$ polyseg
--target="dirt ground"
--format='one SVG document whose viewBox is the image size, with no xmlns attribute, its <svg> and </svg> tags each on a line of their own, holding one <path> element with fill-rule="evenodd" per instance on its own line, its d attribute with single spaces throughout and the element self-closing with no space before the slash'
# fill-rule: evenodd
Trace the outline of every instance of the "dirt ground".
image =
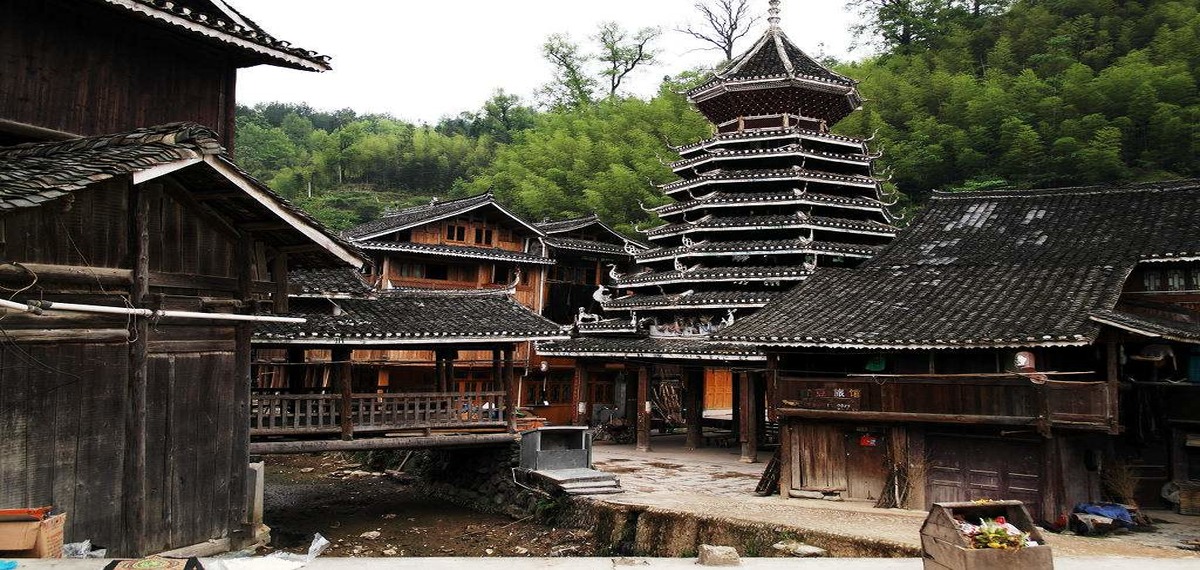
<svg viewBox="0 0 1200 570">
<path fill-rule="evenodd" d="M 439 556 L 592 556 L 596 549 L 587 532 L 573 529 L 555 529 L 527 521 L 515 521 L 505 516 L 482 514 L 426 496 L 422 496 L 403 480 L 382 473 L 370 474 L 369 469 L 337 454 L 268 456 L 264 497 L 264 520 L 272 530 L 272 543 L 265 551 L 306 552 L 314 533 L 320 533 L 334 544 L 322 556 L 422 557 Z M 341 477 L 341 473 L 359 471 L 357 476 Z"/>
</svg>

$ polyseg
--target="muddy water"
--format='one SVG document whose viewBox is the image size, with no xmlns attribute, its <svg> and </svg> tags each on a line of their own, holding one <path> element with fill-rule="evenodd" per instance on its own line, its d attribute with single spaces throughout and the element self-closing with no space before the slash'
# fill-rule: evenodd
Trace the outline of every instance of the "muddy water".
<svg viewBox="0 0 1200 570">
<path fill-rule="evenodd" d="M 316 532 L 333 541 L 333 546 L 323 556 L 587 556 L 596 551 L 588 533 L 579 530 L 550 528 L 530 521 L 516 521 L 500 515 L 482 514 L 420 494 L 405 483 L 386 476 L 335 478 L 331 473 L 362 468 L 337 456 L 295 455 L 291 456 L 268 456 L 264 503 L 264 521 L 272 530 L 272 549 L 304 552 Z"/>
</svg>

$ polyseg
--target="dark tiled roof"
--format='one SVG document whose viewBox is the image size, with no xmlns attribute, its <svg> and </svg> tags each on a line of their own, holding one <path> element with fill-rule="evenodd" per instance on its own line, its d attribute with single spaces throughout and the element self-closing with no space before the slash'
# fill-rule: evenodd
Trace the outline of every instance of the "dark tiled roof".
<svg viewBox="0 0 1200 570">
<path fill-rule="evenodd" d="M 356 242 L 364 250 L 414 253 L 438 256 L 456 257 L 548 265 L 554 264 L 555 260 L 540 255 L 497 248 L 489 248 L 404 242 L 368 241 Z"/>
<path fill-rule="evenodd" d="M 853 244 L 845 244 L 819 241 L 809 242 L 798 240 L 762 240 L 756 241 L 698 242 L 691 246 L 651 249 L 636 255 L 638 262 L 696 256 L 747 255 L 808 254 L 842 255 L 860 257 L 868 257 L 877 253 L 881 247 Z"/>
<path fill-rule="evenodd" d="M 1091 311 L 1114 304 L 1127 273 L 1114 267 L 1031 267 L 1001 265 L 993 266 L 943 266 L 841 269 L 823 268 L 772 304 L 714 335 L 724 341 L 751 341 L 765 344 L 791 346 L 907 348 L 942 348 L 983 346 L 1025 346 L 1033 344 L 1070 345 L 1090 343 L 1099 331 L 1099 326 L 1087 318 Z"/>
<path fill-rule="evenodd" d="M 704 339 L 605 337 L 583 337 L 568 340 L 540 343 L 536 346 L 538 354 L 548 356 L 557 356 L 615 358 L 668 358 L 694 360 L 719 360 L 760 361 L 765 359 L 765 354 L 751 347 L 711 342 Z"/>
<path fill-rule="evenodd" d="M 361 273 L 351 268 L 343 269 L 317 269 L 295 270 L 288 273 L 290 294 L 297 296 L 342 297 L 368 297 L 373 293 L 373 289 L 364 279 Z"/>
<path fill-rule="evenodd" d="M 698 164 L 710 162 L 723 162 L 727 160 L 761 157 L 784 157 L 791 156 L 817 158 L 868 165 L 873 157 L 860 153 L 834 153 L 803 148 L 798 142 L 781 147 L 756 148 L 737 150 L 716 149 L 710 152 L 677 161 L 671 164 L 671 168 L 676 171 Z"/>
<path fill-rule="evenodd" d="M 32 143 L 0 148 L 0 211 L 36 205 L 107 179 L 138 172 L 163 164 L 221 154 L 223 150 L 214 132 L 194 123 L 177 123 L 110 135 L 74 139 L 48 143 Z"/>
<path fill-rule="evenodd" d="M 792 266 L 754 267 L 739 266 L 737 267 L 702 267 L 691 270 L 658 272 L 646 272 L 624 276 L 616 282 L 618 287 L 635 286 L 646 286 L 682 282 L 750 281 L 765 281 L 769 280 L 788 281 L 797 281 L 805 278 L 812 273 L 802 267 Z"/>
<path fill-rule="evenodd" d="M 927 209 L 870 265 L 935 264 L 1063 264 L 1126 263 L 1142 259 L 1200 256 L 1200 179 L 1111 186 L 975 193 L 936 193 Z"/>
<path fill-rule="evenodd" d="M 579 323 L 575 326 L 581 334 L 596 333 L 632 333 L 637 332 L 637 326 L 632 323 L 630 319 L 626 318 L 612 318 L 594 322 Z"/>
<path fill-rule="evenodd" d="M 581 229 L 597 223 L 602 223 L 596 214 L 590 214 L 592 215 L 575 218 L 553 221 L 545 221 L 533 224 L 546 233 L 549 234 L 561 233 Z"/>
<path fill-rule="evenodd" d="M 1088 315 L 1109 315 L 1118 298 L 1125 279 L 1140 260 L 1189 258 L 1200 253 L 1200 180 L 1097 187 L 935 195 L 928 209 L 883 252 L 856 270 L 822 270 L 773 304 L 716 335 L 724 339 L 793 346 L 935 348 L 970 346 L 1010 346 L 1086 344 L 1094 340 L 1100 326 Z"/>
<path fill-rule="evenodd" d="M 1116 327 L 1140 335 L 1176 341 L 1200 344 L 1200 323 L 1157 318 L 1131 312 L 1115 310 L 1098 310 L 1091 313 L 1090 318 L 1098 323 Z"/>
<path fill-rule="evenodd" d="M 795 191 L 763 192 L 751 193 L 715 191 L 695 199 L 671 203 L 654 209 L 660 215 L 669 215 L 698 208 L 709 207 L 751 205 L 791 205 L 796 204 L 840 207 L 864 210 L 884 210 L 885 205 L 878 200 L 860 197 L 847 197 L 807 192 Z"/>
<path fill-rule="evenodd" d="M 631 256 L 622 246 L 605 242 L 598 241 L 559 237 L 548 237 L 543 239 L 545 243 L 553 248 L 599 253 L 624 256 Z"/>
<path fill-rule="evenodd" d="M 765 78 L 799 78 L 838 87 L 849 91 L 854 89 L 856 82 L 830 70 L 814 60 L 793 44 L 782 31 L 771 26 L 764 35 L 747 51 L 729 62 L 724 68 L 717 72 L 712 80 L 688 91 L 690 97 L 710 89 L 715 85 L 761 80 Z"/>
<path fill-rule="evenodd" d="M 879 222 L 815 216 L 797 215 L 763 215 L 759 216 L 710 216 L 694 222 L 669 224 L 653 228 L 645 232 L 648 237 L 675 235 L 692 231 L 727 228 L 732 229 L 765 229 L 814 228 L 883 234 L 890 236 L 896 233 L 896 228 Z"/>
<path fill-rule="evenodd" d="M 718 133 L 714 137 L 683 146 L 672 148 L 679 153 L 685 155 L 710 147 L 723 146 L 729 143 L 758 142 L 781 139 L 793 138 L 797 140 L 815 140 L 857 148 L 861 152 L 866 152 L 865 141 L 861 139 L 828 133 L 824 133 L 808 129 L 801 126 L 793 126 L 770 129 L 763 129 Z"/>
<path fill-rule="evenodd" d="M 665 309 L 675 307 L 704 308 L 762 307 L 780 294 L 776 291 L 702 291 L 686 295 L 678 294 L 654 295 L 633 295 L 613 300 L 603 304 L 605 310 Z"/>
<path fill-rule="evenodd" d="M 475 196 L 447 201 L 434 200 L 429 204 L 407 208 L 387 213 L 381 218 L 364 223 L 344 231 L 343 235 L 352 240 L 366 239 L 385 233 L 397 231 L 468 212 L 482 206 L 495 203 L 491 192 Z"/>
<path fill-rule="evenodd" d="M 864 188 L 878 188 L 878 182 L 869 176 L 836 174 L 815 170 L 795 168 L 763 170 L 758 169 L 725 171 L 721 172 L 707 173 L 695 178 L 679 180 L 662 186 L 663 191 L 669 195 L 690 188 L 695 188 L 711 184 L 752 181 L 801 181 L 824 182 L 839 184 L 846 184 Z"/>
<path fill-rule="evenodd" d="M 165 24 L 203 41 L 217 43 L 265 58 L 276 64 L 294 68 L 321 71 L 330 69 L 328 56 L 320 55 L 315 52 L 292 46 L 289 42 L 272 37 L 256 24 L 223 2 L 219 3 L 202 0 L 92 0 L 98 3 L 122 9 L 137 16 Z"/>
<path fill-rule="evenodd" d="M 220 177 L 229 176 L 253 188 L 260 195 L 256 197 L 249 192 L 236 195 L 244 199 L 235 204 L 233 198 L 206 202 L 220 213 L 226 213 L 236 222 L 268 218 L 276 220 L 280 218 L 279 209 L 298 220 L 291 224 L 296 232 L 264 232 L 257 235 L 268 240 L 284 240 L 311 242 L 311 238 L 327 239 L 343 252 L 338 257 L 362 257 L 357 248 L 329 232 L 315 219 L 274 192 L 229 161 L 214 132 L 196 123 L 180 122 L 138 129 L 128 132 L 42 143 L 32 143 L 0 148 L 0 212 L 40 205 L 102 181 L 122 176 L 137 175 L 155 168 L 179 166 L 172 174 L 183 178 L 194 174 L 199 182 L 184 184 L 191 190 L 226 190 L 234 185 L 224 178 L 213 184 Z M 198 176 L 180 162 L 209 160 L 214 172 L 226 168 L 229 172 L 205 178 Z M 305 260 L 304 266 L 327 266 L 317 258 L 303 253 L 292 257 Z"/>
<path fill-rule="evenodd" d="M 512 342 L 566 337 L 560 326 L 532 312 L 503 293 L 485 294 L 473 290 L 457 293 L 446 291 L 393 293 L 373 299 L 337 299 L 326 301 L 340 308 L 342 314 L 334 315 L 299 312 L 288 315 L 307 318 L 304 324 L 262 323 L 255 332 L 254 341 L 261 344 L 295 343 L 325 344 L 332 343 L 356 346 L 402 344 L 449 344 L 467 342 Z"/>
</svg>

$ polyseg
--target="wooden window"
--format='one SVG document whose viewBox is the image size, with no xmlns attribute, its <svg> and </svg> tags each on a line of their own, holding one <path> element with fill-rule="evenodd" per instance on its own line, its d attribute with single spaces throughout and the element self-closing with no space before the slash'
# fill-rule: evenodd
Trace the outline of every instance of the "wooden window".
<svg viewBox="0 0 1200 570">
<path fill-rule="evenodd" d="M 1167 290 L 1172 291 L 1182 291 L 1187 290 L 1186 276 L 1184 270 L 1180 269 L 1175 269 L 1167 271 Z"/>
<path fill-rule="evenodd" d="M 1148 291 L 1158 291 L 1162 290 L 1162 275 L 1158 270 L 1151 271 L 1149 270 L 1144 272 L 1142 278 L 1143 290 Z"/>
<path fill-rule="evenodd" d="M 430 264 L 425 266 L 425 273 L 424 277 L 428 279 L 444 280 L 448 279 L 448 266 L 441 264 Z"/>
<path fill-rule="evenodd" d="M 492 245 L 493 241 L 493 230 L 489 229 L 477 228 L 475 230 L 475 243 L 477 244 Z"/>
<path fill-rule="evenodd" d="M 400 242 L 412 242 L 412 230 L 404 230 L 396 233 L 395 241 Z"/>
<path fill-rule="evenodd" d="M 446 241 L 453 241 L 466 242 L 466 227 L 461 225 L 453 224 L 446 225 Z"/>
<path fill-rule="evenodd" d="M 400 265 L 400 276 L 414 278 L 425 278 L 425 267 L 423 264 L 415 263 L 405 263 Z"/>
<path fill-rule="evenodd" d="M 512 269 L 509 267 L 497 265 L 492 265 L 492 276 L 491 280 L 492 284 L 499 284 L 506 285 L 512 282 L 511 273 Z"/>
</svg>

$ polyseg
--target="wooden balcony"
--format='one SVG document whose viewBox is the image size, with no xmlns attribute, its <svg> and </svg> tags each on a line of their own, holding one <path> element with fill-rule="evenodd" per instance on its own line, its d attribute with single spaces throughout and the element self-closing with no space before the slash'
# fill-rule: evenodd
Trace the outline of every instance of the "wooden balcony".
<svg viewBox="0 0 1200 570">
<path fill-rule="evenodd" d="M 963 424 L 1025 425 L 1037 427 L 1044 435 L 1052 428 L 1110 431 L 1116 430 L 1115 403 L 1117 396 L 1107 382 L 1088 380 L 1049 380 L 1039 384 L 1025 377 L 1012 374 L 926 376 L 904 375 L 850 376 L 838 378 L 809 378 L 781 377 L 775 387 L 773 402 L 778 416 L 839 421 L 915 422 Z"/>
<path fill-rule="evenodd" d="M 433 431 L 506 431 L 507 419 L 504 412 L 505 394 L 502 390 L 471 392 L 388 393 L 354 394 L 254 395 L 251 400 L 251 437 L 276 436 L 318 436 L 339 435 L 345 439 L 360 434 L 388 432 L 420 431 L 426 434 Z"/>
</svg>

